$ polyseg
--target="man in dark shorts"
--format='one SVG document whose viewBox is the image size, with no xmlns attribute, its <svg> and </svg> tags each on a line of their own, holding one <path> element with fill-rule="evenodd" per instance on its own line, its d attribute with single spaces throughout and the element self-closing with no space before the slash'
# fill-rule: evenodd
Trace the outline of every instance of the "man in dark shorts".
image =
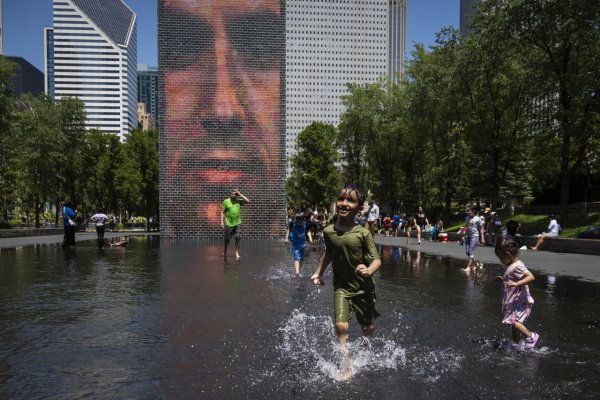
<svg viewBox="0 0 600 400">
<path fill-rule="evenodd" d="M 222 204 L 221 223 L 221 228 L 225 230 L 223 257 L 227 257 L 227 249 L 231 239 L 235 239 L 236 260 L 240 260 L 240 223 L 241 225 L 240 209 L 242 205 L 250 203 L 250 200 L 242 194 L 235 188 L 231 193 L 230 197 L 225 199 Z"/>
</svg>

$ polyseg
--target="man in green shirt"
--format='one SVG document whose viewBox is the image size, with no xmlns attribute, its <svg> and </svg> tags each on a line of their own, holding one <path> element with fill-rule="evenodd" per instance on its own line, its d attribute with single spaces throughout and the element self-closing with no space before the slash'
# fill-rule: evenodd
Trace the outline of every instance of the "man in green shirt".
<svg viewBox="0 0 600 400">
<path fill-rule="evenodd" d="M 240 209 L 242 205 L 250 203 L 250 200 L 242 194 L 236 189 L 231 191 L 230 197 L 225 199 L 222 204 L 221 223 L 221 228 L 225 230 L 224 247 L 223 256 L 227 258 L 227 249 L 231 239 L 235 239 L 236 260 L 240 260 L 240 223 L 241 225 Z"/>
</svg>

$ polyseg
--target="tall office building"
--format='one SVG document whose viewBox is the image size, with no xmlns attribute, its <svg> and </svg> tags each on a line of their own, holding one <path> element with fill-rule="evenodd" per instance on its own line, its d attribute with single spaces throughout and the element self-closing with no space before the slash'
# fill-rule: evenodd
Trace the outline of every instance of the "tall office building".
<svg viewBox="0 0 600 400">
<path fill-rule="evenodd" d="M 44 30 L 44 92 L 52 98 L 55 99 L 54 80 L 54 31 L 52 27 L 45 27 Z"/>
<path fill-rule="evenodd" d="M 8 56 L 7 59 L 8 59 L 17 65 L 15 72 L 12 78 L 12 85 L 14 89 L 13 93 L 15 96 L 19 96 L 24 93 L 28 93 L 36 95 L 43 93 L 44 87 L 44 78 L 42 72 L 22 57 L 18 57 Z"/>
<path fill-rule="evenodd" d="M 4 54 L 3 47 L 3 0 L 0 0 L 0 55 L 2 55 Z"/>
<path fill-rule="evenodd" d="M 460 0 L 460 30 L 461 34 L 466 35 L 470 34 L 473 30 L 472 31 L 471 25 L 473 21 L 473 16 L 475 12 L 475 3 L 479 0 Z"/>
<path fill-rule="evenodd" d="M 77 97 L 84 102 L 87 115 L 86 127 L 116 134 L 121 137 L 137 126 L 137 35 L 136 14 L 121 0 L 53 0 L 53 29 L 46 32 L 47 43 L 51 31 L 53 46 L 51 52 L 46 49 L 47 79 L 54 83 L 54 98 Z M 53 73 L 49 79 L 48 68 L 53 68 Z M 47 83 L 50 92 L 51 84 Z"/>
<path fill-rule="evenodd" d="M 388 23 L 389 30 L 388 39 L 388 60 L 389 64 L 388 69 L 388 75 L 393 82 L 398 82 L 399 77 L 404 71 L 404 63 L 406 56 L 406 12 L 407 0 L 389 0 Z"/>
<path fill-rule="evenodd" d="M 392 63 L 388 54 L 392 54 L 390 43 L 392 15 L 391 10 L 402 12 L 405 8 L 404 1 L 390 2 L 390 0 L 355 0 L 341 1 L 319 0 L 287 0 L 286 8 L 286 157 L 297 154 L 296 140 L 299 133 L 308 125 L 314 121 L 337 125 L 341 114 L 344 110 L 340 97 L 347 93 L 346 83 L 370 83 L 389 73 Z M 395 27 L 399 33 L 405 29 L 404 16 L 399 16 Z M 397 49 L 396 44 L 404 42 L 403 36 L 392 46 Z"/>
<path fill-rule="evenodd" d="M 150 67 L 144 64 L 139 64 L 137 72 L 137 99 L 138 103 L 144 103 L 146 112 L 152 115 L 157 125 L 159 124 L 158 116 L 159 118 L 158 109 L 158 98 L 159 94 L 158 87 L 158 67 Z"/>
</svg>

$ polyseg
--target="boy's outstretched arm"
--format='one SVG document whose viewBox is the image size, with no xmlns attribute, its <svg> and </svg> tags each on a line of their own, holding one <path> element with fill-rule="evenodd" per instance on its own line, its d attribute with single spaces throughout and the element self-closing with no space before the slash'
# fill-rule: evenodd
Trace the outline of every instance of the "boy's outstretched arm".
<svg viewBox="0 0 600 400">
<path fill-rule="evenodd" d="M 374 273 L 380 268 L 381 264 L 382 264 L 380 259 L 375 259 L 367 266 L 363 264 L 358 265 L 356 269 L 356 272 L 361 276 L 365 278 L 373 276 Z"/>
<path fill-rule="evenodd" d="M 314 274 L 311 276 L 311 280 L 317 285 L 323 285 L 322 279 L 321 278 L 325 270 L 330 263 L 331 261 L 331 255 L 326 251 L 325 251 L 318 264 Z"/>
</svg>

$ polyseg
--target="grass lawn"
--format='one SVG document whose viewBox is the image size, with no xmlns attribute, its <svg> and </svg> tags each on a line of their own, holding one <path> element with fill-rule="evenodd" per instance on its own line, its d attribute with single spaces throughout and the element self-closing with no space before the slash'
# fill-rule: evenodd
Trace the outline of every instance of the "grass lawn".
<svg viewBox="0 0 600 400">
<path fill-rule="evenodd" d="M 536 235 L 545 231 L 549 222 L 547 214 L 540 215 L 520 214 L 510 215 L 501 213 L 503 227 L 509 220 L 513 219 L 521 224 L 520 233 L 525 236 L 529 236 Z M 559 235 L 564 238 L 576 238 L 578 234 L 589 229 L 591 226 L 600 226 L 600 212 L 593 212 L 589 213 L 573 213 L 569 215 L 570 227 L 563 227 Z M 460 227 L 464 225 L 464 219 L 457 221 L 450 221 L 451 225 L 444 229 L 451 232 L 456 232 Z"/>
</svg>

